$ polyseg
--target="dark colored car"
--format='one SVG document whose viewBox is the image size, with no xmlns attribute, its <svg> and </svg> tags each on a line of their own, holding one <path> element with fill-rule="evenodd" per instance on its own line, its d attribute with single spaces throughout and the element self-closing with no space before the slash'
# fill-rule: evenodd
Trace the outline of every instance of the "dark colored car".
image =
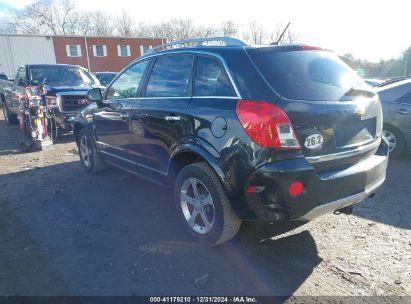
<svg viewBox="0 0 411 304">
<path fill-rule="evenodd" d="M 6 74 L 0 73 L 0 80 L 7 80 L 5 81 L 9 80 Z"/>
<path fill-rule="evenodd" d="M 399 76 L 401 77 L 397 77 L 389 79 L 377 85 L 376 87 L 382 87 L 399 82 L 404 80 L 411 79 L 411 76 Z"/>
<path fill-rule="evenodd" d="M 372 87 L 377 87 L 383 83 L 384 83 L 384 80 L 376 79 L 364 79 L 365 82 Z"/>
<path fill-rule="evenodd" d="M 383 135 L 389 145 L 390 155 L 399 156 L 405 153 L 411 153 L 411 79 L 407 79 L 384 86 L 376 90 L 382 102 L 384 122 L 383 129 Z"/>
<path fill-rule="evenodd" d="M 112 72 L 94 72 L 95 77 L 100 81 L 101 85 L 106 86 L 118 75 L 118 73 Z"/>
<path fill-rule="evenodd" d="M 159 184 L 173 187 L 178 217 L 196 241 L 212 245 L 227 241 L 237 233 L 242 220 L 259 220 L 271 222 L 289 219 L 307 221 L 325 213 L 336 211 L 349 214 L 353 205 L 372 195 L 385 179 L 388 149 L 382 140 L 382 112 L 378 96 L 370 90 L 369 86 L 333 53 L 303 45 L 267 46 L 247 46 L 236 39 L 214 38 L 226 46 L 203 45 L 214 39 L 190 40 L 195 46 L 154 51 L 136 60 L 123 70 L 102 95 L 99 90 L 89 90 L 88 99 L 95 101 L 78 115 L 74 124 L 74 133 L 82 165 L 87 172 L 95 173 L 103 170 L 106 164 L 111 164 Z"/>
<path fill-rule="evenodd" d="M 24 87 L 36 87 L 43 83 L 47 92 L 46 97 L 47 103 L 53 111 L 53 118 L 59 128 L 67 131 L 71 130 L 73 121 L 78 111 L 89 103 L 85 97 L 88 90 L 94 87 L 101 87 L 99 81 L 85 69 L 79 66 L 62 64 L 30 64 L 28 65 L 23 65 L 18 68 L 14 82 L 4 80 L 0 80 L 0 101 L 3 105 L 3 110 L 5 118 L 9 124 L 17 124 L 20 111 L 20 99 L 24 94 Z"/>
</svg>

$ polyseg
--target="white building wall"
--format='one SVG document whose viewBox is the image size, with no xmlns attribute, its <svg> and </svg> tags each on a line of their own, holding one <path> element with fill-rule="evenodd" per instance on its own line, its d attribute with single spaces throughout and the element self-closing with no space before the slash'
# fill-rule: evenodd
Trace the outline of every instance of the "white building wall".
<svg viewBox="0 0 411 304">
<path fill-rule="evenodd" d="M 55 64 L 56 62 L 52 38 L 44 36 L 9 35 L 0 35 L 0 72 L 4 72 L 9 78 L 14 78 L 18 67 L 23 64 Z"/>
</svg>

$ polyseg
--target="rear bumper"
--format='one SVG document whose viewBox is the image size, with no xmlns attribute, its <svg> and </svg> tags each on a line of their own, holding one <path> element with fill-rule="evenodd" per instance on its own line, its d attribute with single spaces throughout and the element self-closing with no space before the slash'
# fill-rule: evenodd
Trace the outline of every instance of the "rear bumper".
<svg viewBox="0 0 411 304">
<path fill-rule="evenodd" d="M 296 219 L 303 221 L 309 221 L 314 219 L 322 215 L 336 211 L 341 209 L 345 207 L 351 206 L 360 202 L 369 197 L 376 190 L 382 185 L 385 180 L 385 177 L 381 179 L 381 180 L 367 188 L 363 192 L 344 198 L 328 203 L 318 206 L 313 209 L 303 216 Z"/>
<path fill-rule="evenodd" d="M 388 157 L 388 149 L 383 141 L 376 153 L 350 166 L 341 167 L 336 169 L 320 172 L 309 162 L 304 158 L 280 161 L 265 165 L 259 168 L 249 179 L 248 185 L 263 189 L 259 192 L 245 194 L 244 200 L 257 219 L 268 221 L 273 221 L 281 219 L 292 219 L 306 221 L 311 220 L 321 215 L 349 206 L 356 204 L 367 198 L 379 188 L 385 180 Z M 298 196 L 289 195 L 288 188 L 293 181 L 301 181 L 304 186 L 304 191 Z"/>
</svg>

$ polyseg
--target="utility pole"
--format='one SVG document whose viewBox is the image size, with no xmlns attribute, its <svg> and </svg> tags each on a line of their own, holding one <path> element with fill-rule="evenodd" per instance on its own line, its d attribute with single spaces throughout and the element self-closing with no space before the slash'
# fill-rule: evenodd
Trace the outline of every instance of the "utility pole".
<svg viewBox="0 0 411 304">
<path fill-rule="evenodd" d="M 407 71 L 408 59 L 408 55 L 409 51 L 411 51 L 410 49 L 407 49 L 405 52 L 404 58 L 405 57 L 404 72 L 403 71 L 404 76 L 407 76 Z"/>
</svg>

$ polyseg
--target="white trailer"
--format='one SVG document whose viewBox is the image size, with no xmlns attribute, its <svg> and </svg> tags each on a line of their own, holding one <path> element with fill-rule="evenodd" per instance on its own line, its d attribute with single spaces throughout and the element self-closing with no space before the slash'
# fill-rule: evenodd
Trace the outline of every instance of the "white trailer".
<svg viewBox="0 0 411 304">
<path fill-rule="evenodd" d="M 20 65 L 29 64 L 55 64 L 56 62 L 52 36 L 22 35 L 0 35 L 0 73 L 3 72 L 10 78 L 15 78 L 14 74 Z"/>
</svg>

